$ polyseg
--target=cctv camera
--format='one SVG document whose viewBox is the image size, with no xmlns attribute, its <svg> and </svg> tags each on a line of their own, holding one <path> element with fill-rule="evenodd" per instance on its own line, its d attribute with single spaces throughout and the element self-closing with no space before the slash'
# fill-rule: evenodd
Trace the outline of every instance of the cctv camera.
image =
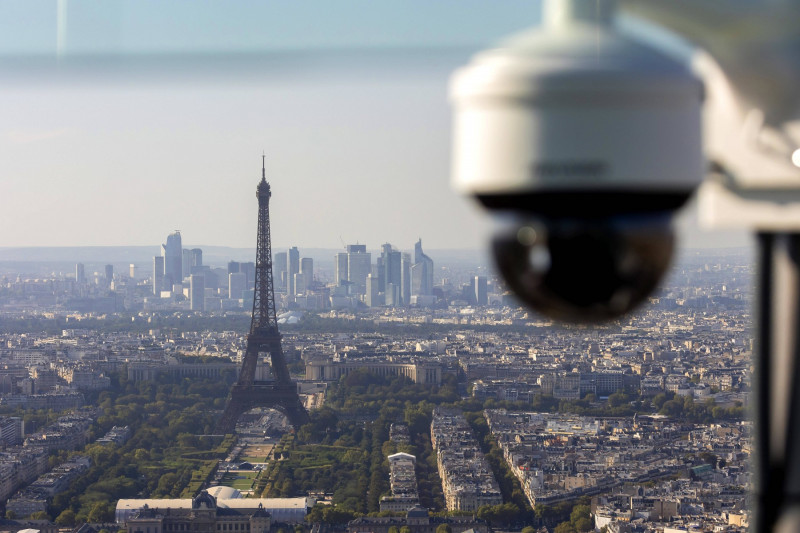
<svg viewBox="0 0 800 533">
<path fill-rule="evenodd" d="M 503 227 L 492 244 L 497 266 L 511 288 L 526 302 L 544 314 L 563 320 L 594 321 L 610 319 L 630 310 L 653 290 L 669 263 L 673 248 L 672 214 L 687 200 L 704 175 L 700 133 L 701 84 L 683 64 L 650 47 L 621 36 L 612 25 L 613 1 L 547 0 L 542 27 L 513 38 L 497 48 L 479 54 L 451 77 L 451 98 L 454 108 L 453 184 L 458 191 L 473 196 L 496 216 Z"/>
</svg>

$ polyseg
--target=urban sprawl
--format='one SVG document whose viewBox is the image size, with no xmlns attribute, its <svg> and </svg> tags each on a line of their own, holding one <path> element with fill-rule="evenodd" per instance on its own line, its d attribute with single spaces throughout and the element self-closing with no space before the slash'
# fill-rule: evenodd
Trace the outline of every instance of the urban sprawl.
<svg viewBox="0 0 800 533">
<path fill-rule="evenodd" d="M 687 252 L 674 267 L 664 287 L 633 317 L 602 326 L 567 326 L 552 323 L 519 306 L 491 270 L 471 262 L 438 264 L 423 251 L 421 239 L 406 253 L 387 243 L 375 252 L 357 243 L 316 261 L 293 247 L 271 257 L 284 354 L 312 422 L 296 429 L 275 411 L 257 410 L 242 418 L 234 436 L 212 435 L 213 421 L 225 407 L 225 395 L 241 369 L 253 300 L 255 265 L 244 261 L 205 265 L 201 248 L 183 249 L 180 232 L 173 232 L 151 264 L 104 264 L 93 273 L 80 262 L 64 274 L 53 268 L 0 265 L 0 503 L 5 514 L 0 531 L 126 531 L 130 533 L 328 531 L 396 533 L 459 533 L 463 531 L 595 531 L 618 532 L 746 531 L 748 525 L 752 423 L 747 420 L 752 365 L 750 258 L 743 252 Z M 269 358 L 261 358 L 256 379 L 270 381 Z"/>
</svg>

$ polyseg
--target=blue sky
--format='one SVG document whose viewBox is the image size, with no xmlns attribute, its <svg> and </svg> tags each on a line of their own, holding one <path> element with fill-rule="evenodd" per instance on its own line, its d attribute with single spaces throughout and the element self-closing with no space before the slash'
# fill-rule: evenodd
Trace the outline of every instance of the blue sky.
<svg viewBox="0 0 800 533">
<path fill-rule="evenodd" d="M 536 23 L 539 18 L 540 4 L 538 0 L 505 0 L 498 2 L 471 0 L 335 0 L 276 0 L 268 1 L 240 0 L 233 2 L 201 0 L 131 0 L 110 2 L 106 0 L 5 0 L 0 6 L 0 53 L 53 53 L 58 45 L 59 27 L 63 37 L 63 48 L 68 53 L 131 53 L 264 51 L 290 49 L 321 49 L 348 47 L 401 47 L 482 46 L 511 31 Z"/>
<path fill-rule="evenodd" d="M 377 247 L 386 241 L 408 250 L 420 236 L 427 248 L 481 248 L 492 231 L 489 219 L 468 200 L 457 196 L 449 187 L 450 109 L 447 99 L 449 75 L 475 52 L 539 21 L 540 1 L 382 0 L 188 1 L 4 0 L 0 5 L 0 154 L 0 246 L 151 245 L 163 242 L 169 232 L 180 228 L 186 243 L 249 247 L 255 242 L 256 212 L 255 187 L 261 175 L 261 151 L 267 152 L 267 173 L 274 189 L 271 210 L 274 247 L 339 247 L 342 240 Z"/>
</svg>

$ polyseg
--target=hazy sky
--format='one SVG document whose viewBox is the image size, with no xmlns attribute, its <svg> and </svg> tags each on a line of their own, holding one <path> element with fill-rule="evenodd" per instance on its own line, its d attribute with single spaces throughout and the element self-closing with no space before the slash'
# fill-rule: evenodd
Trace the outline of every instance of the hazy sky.
<svg viewBox="0 0 800 533">
<path fill-rule="evenodd" d="M 170 230 L 181 229 L 185 243 L 247 247 L 255 245 L 256 211 L 255 187 L 261 176 L 261 151 L 267 153 L 267 175 L 274 191 L 271 205 L 273 246 L 335 247 L 358 241 L 374 248 L 386 241 L 407 250 L 420 236 L 427 248 L 481 248 L 490 231 L 488 219 L 449 188 L 450 110 L 447 101 L 448 76 L 476 51 L 538 21 L 539 1 L 415 0 L 308 0 L 215 2 L 209 1 L 67 1 L 3 0 L 0 7 L 0 161 L 0 246 L 151 245 L 163 242 Z"/>
</svg>

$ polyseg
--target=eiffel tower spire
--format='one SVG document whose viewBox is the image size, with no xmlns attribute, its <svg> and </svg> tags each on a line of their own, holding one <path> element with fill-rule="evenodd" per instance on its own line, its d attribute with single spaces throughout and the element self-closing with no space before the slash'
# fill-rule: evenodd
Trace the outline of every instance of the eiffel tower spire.
<svg viewBox="0 0 800 533">
<path fill-rule="evenodd" d="M 271 187 L 266 180 L 265 169 L 265 155 L 262 155 L 262 181 L 258 184 L 256 193 L 259 207 L 255 280 L 255 289 L 250 334 L 273 334 L 278 335 L 278 330 L 275 306 L 272 261 L 269 208 L 269 201 L 271 197 Z"/>
<path fill-rule="evenodd" d="M 307 422 L 309 417 L 300 400 L 295 383 L 291 380 L 282 349 L 276 314 L 273 279 L 269 208 L 272 189 L 266 180 L 265 155 L 262 154 L 262 178 L 257 187 L 256 194 L 258 201 L 258 224 L 254 300 L 250 330 L 247 339 L 247 347 L 239 377 L 231 392 L 231 398 L 219 423 L 218 431 L 232 434 L 237 420 L 241 414 L 255 407 L 274 408 L 284 413 L 295 428 Z M 259 354 L 269 352 L 274 381 L 254 381 Z"/>
</svg>

